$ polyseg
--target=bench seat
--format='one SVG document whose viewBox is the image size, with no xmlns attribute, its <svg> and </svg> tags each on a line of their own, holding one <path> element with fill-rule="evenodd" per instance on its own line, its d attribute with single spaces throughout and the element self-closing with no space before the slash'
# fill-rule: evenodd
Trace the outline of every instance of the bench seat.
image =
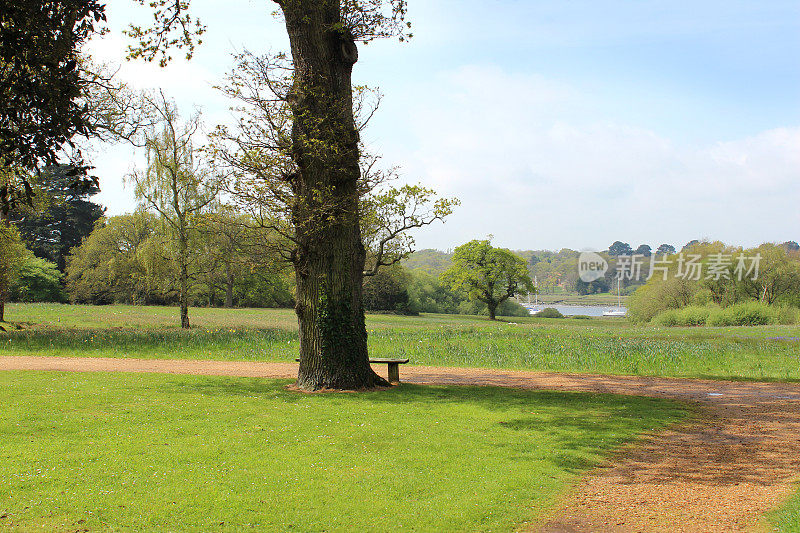
<svg viewBox="0 0 800 533">
<path fill-rule="evenodd" d="M 370 364 L 387 364 L 388 370 L 388 381 L 391 383 L 399 383 L 399 365 L 409 363 L 409 358 L 370 358 L 369 360 Z M 294 359 L 299 362 L 301 358 Z"/>
</svg>

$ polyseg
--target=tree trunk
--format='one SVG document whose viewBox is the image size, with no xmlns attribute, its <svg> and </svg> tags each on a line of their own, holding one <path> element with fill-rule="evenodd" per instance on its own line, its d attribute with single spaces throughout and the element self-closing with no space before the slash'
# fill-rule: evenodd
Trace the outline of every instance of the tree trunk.
<svg viewBox="0 0 800 533">
<path fill-rule="evenodd" d="M 188 287 L 188 281 L 185 275 L 185 270 L 182 269 L 180 286 L 181 284 L 180 293 L 180 310 L 181 328 L 186 329 L 190 328 L 188 309 L 189 308 Z"/>
<path fill-rule="evenodd" d="M 360 233 L 358 205 L 359 154 L 358 135 L 353 116 L 351 78 L 352 68 L 357 59 L 357 50 L 352 36 L 342 29 L 339 0 L 286 0 L 280 4 L 284 13 L 295 70 L 291 102 L 293 116 L 292 149 L 298 172 L 292 182 L 297 199 L 292 214 L 298 248 L 294 263 L 297 281 L 296 311 L 299 323 L 300 349 L 299 387 L 306 390 L 333 389 L 362 389 L 389 384 L 373 371 L 369 364 L 362 298 L 362 283 L 365 255 Z"/>
<path fill-rule="evenodd" d="M 496 320 L 496 310 L 499 304 L 495 302 L 491 302 L 487 304 L 489 313 L 489 316 L 490 320 Z"/>
<path fill-rule="evenodd" d="M 230 263 L 226 263 L 226 280 L 225 295 L 225 299 L 224 308 L 233 308 L 233 300 L 234 280 L 233 271 Z"/>
<path fill-rule="evenodd" d="M 180 292 L 179 296 L 181 328 L 186 329 L 190 328 L 189 316 L 188 312 L 189 304 L 189 282 L 188 267 L 187 263 L 188 259 L 188 244 L 186 241 L 185 233 L 182 228 L 179 245 L 179 276 Z"/>
</svg>

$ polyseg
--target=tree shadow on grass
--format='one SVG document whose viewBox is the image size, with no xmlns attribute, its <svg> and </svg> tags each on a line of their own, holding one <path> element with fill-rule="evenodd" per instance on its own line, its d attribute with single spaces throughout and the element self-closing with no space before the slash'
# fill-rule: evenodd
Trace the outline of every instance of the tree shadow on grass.
<svg viewBox="0 0 800 533">
<path fill-rule="evenodd" d="M 688 410 L 678 402 L 641 397 L 591 393 L 525 390 L 491 386 L 466 386 L 456 385 L 434 386 L 405 384 L 382 391 L 355 393 L 304 394 L 285 389 L 290 380 L 211 377 L 173 380 L 163 384 L 165 391 L 175 394 L 254 397 L 291 404 L 322 404 L 342 406 L 364 404 L 381 405 L 381 417 L 388 421 L 401 420 L 412 405 L 417 412 L 435 413 L 437 408 L 467 405 L 491 412 L 492 421 L 486 432 L 487 440 L 496 432 L 520 433 L 519 437 L 508 436 L 494 441 L 496 447 L 511 447 L 507 451 L 512 460 L 522 463 L 541 460 L 541 455 L 531 444 L 527 434 L 544 435 L 552 448 L 546 458 L 564 472 L 578 473 L 595 464 L 609 451 L 641 434 L 660 429 L 671 423 L 686 419 Z M 464 424 L 484 424 L 479 411 L 465 416 Z M 454 412 L 446 408 L 442 412 Z"/>
</svg>

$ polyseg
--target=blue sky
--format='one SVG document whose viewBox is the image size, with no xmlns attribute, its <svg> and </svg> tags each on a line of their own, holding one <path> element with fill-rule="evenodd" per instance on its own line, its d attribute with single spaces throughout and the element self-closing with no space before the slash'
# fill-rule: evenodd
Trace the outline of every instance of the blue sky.
<svg viewBox="0 0 800 533">
<path fill-rule="evenodd" d="M 800 240 L 800 14 L 798 1 L 548 1 L 408 0 L 415 37 L 407 44 L 385 41 L 362 46 L 354 77 L 357 82 L 379 87 L 384 94 L 381 110 L 364 136 L 372 150 L 382 153 L 387 163 L 401 165 L 406 181 L 423 183 L 462 200 L 462 206 L 447 223 L 418 232 L 418 246 L 446 249 L 492 233 L 497 244 L 517 249 L 544 248 L 602 249 L 617 239 L 634 244 L 684 243 L 697 237 L 750 245 L 766 241 Z M 245 46 L 256 53 L 286 49 L 283 25 L 270 15 L 274 4 L 265 0 L 231 0 L 224 2 L 194 0 L 196 11 L 209 28 L 204 43 L 191 63 L 179 59 L 163 70 L 149 65 L 123 63 L 120 75 L 135 88 L 163 88 L 186 110 L 200 105 L 210 123 L 228 121 L 227 103 L 212 88 L 231 66 L 230 52 Z M 97 147 L 95 161 L 104 189 L 101 199 L 113 215 L 133 208 L 132 192 L 121 187 L 121 178 L 141 156 L 125 146 Z M 119 31 L 130 18 L 147 16 L 131 2 L 116 2 L 109 11 L 113 32 L 91 47 L 96 56 L 114 61 L 125 45 Z"/>
</svg>

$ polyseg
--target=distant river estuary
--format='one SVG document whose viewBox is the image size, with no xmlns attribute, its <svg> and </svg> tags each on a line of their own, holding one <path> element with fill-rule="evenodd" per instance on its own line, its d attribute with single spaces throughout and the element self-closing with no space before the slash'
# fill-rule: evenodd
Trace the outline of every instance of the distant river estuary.
<svg viewBox="0 0 800 533">
<path fill-rule="evenodd" d="M 551 308 L 557 309 L 562 314 L 566 316 L 582 315 L 589 316 L 602 316 L 605 311 L 620 310 L 627 312 L 626 307 L 617 308 L 616 306 L 585 306 L 563 305 L 554 304 L 552 305 L 540 305 L 538 309 Z"/>
</svg>

